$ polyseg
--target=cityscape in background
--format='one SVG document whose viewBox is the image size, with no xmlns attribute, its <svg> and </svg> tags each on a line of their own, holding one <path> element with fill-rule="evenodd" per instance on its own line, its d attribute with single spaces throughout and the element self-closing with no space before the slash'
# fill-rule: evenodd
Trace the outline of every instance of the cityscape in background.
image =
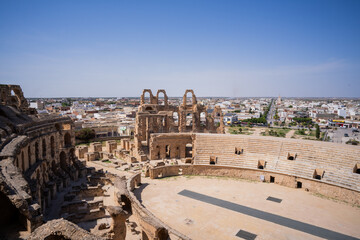
<svg viewBox="0 0 360 240">
<path fill-rule="evenodd" d="M 278 137 L 326 141 L 347 144 L 358 145 L 360 140 L 359 130 L 360 122 L 360 99 L 348 98 L 283 98 L 279 96 L 275 98 L 266 97 L 262 98 L 220 98 L 214 97 L 198 98 L 198 102 L 212 110 L 218 105 L 224 113 L 224 122 L 227 134 L 240 134 L 260 136 L 274 136 Z M 65 115 L 70 117 L 74 120 L 76 129 L 89 128 L 93 130 L 97 139 L 121 136 L 133 136 L 134 132 L 136 112 L 140 104 L 140 98 L 133 97 L 129 98 L 48 98 L 44 99 L 28 98 L 30 107 L 37 109 L 40 114 L 56 114 L 61 116 Z M 169 104 L 179 105 L 182 101 L 182 97 L 169 97 Z M 321 132 L 320 136 L 316 137 L 316 128 L 317 124 Z M 203 114 L 200 118 L 206 118 Z"/>
</svg>

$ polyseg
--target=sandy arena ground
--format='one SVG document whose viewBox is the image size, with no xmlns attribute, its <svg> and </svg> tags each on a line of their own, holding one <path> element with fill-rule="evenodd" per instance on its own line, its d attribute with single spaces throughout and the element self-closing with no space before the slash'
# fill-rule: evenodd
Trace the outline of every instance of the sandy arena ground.
<svg viewBox="0 0 360 240">
<path fill-rule="evenodd" d="M 345 234 L 340 239 L 353 239 L 360 238 L 359 228 L 360 224 L 360 208 L 316 196 L 301 189 L 295 189 L 269 183 L 253 182 L 237 179 L 209 177 L 181 176 L 154 180 L 147 178 L 142 178 L 143 185 L 134 191 L 138 198 L 142 201 L 143 205 L 169 226 L 194 239 L 242 239 L 236 236 L 240 229 L 257 235 L 256 239 L 294 239 L 298 240 L 309 239 L 326 239 L 314 233 L 320 228 L 320 232 L 340 234 Z M 316 231 L 310 233 L 284 226 L 278 222 L 284 217 L 291 219 L 285 222 L 299 221 L 301 226 L 315 226 Z M 220 200 L 213 204 L 178 194 L 184 190 L 194 192 L 215 198 Z M 261 212 L 275 221 L 253 216 L 240 211 L 244 205 L 246 209 L 250 208 L 257 212 Z M 215 204 L 225 202 L 236 207 L 237 211 Z M 266 200 L 269 196 L 281 199 L 281 203 Z"/>
</svg>

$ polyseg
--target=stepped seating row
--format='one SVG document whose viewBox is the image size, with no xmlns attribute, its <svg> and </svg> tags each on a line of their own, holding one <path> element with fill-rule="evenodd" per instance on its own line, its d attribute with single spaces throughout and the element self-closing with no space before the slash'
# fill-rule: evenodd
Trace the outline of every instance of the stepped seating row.
<svg viewBox="0 0 360 240">
<path fill-rule="evenodd" d="M 360 190 L 360 174 L 354 173 L 354 169 L 355 165 L 360 163 L 360 147 L 312 141 L 289 139 L 283 139 L 268 137 L 254 137 L 242 135 L 201 134 L 200 134 L 196 134 L 194 161 L 195 164 L 210 164 L 210 158 L 216 159 L 216 165 L 231 166 L 254 169 L 259 168 L 259 162 L 266 163 L 263 169 L 301 177 L 313 178 L 315 169 L 325 170 L 321 180 L 327 182 L 344 186 Z M 289 160 L 289 156 L 293 156 L 294 160 Z"/>
</svg>

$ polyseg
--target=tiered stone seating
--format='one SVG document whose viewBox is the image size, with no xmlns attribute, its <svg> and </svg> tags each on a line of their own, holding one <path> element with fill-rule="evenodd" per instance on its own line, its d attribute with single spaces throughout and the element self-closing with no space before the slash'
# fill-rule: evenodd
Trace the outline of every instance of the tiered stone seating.
<svg viewBox="0 0 360 240">
<path fill-rule="evenodd" d="M 313 178 L 315 169 L 323 169 L 325 172 L 321 181 L 323 181 L 355 189 L 360 190 L 360 174 L 353 173 L 354 165 L 360 162 L 360 148 L 356 146 L 344 145 L 339 144 L 305 140 L 288 139 L 269 137 L 258 137 L 242 135 L 202 134 L 196 134 L 194 164 L 210 165 L 210 157 L 217 157 L 216 165 L 231 166 L 254 169 L 258 168 L 259 161 L 265 161 L 266 165 L 264 170 L 272 171 L 302 177 L 309 178 Z M 242 150 L 240 154 L 235 153 L 235 149 Z M 293 156 L 295 160 L 289 160 L 287 156 Z"/>
</svg>

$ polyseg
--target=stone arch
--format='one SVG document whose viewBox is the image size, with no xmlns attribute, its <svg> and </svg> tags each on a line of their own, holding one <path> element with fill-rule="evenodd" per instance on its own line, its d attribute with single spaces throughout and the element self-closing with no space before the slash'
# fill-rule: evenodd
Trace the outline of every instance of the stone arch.
<svg viewBox="0 0 360 240">
<path fill-rule="evenodd" d="M 142 231 L 142 240 L 149 240 L 149 238 L 145 231 L 143 229 Z"/>
<path fill-rule="evenodd" d="M 148 93 L 149 93 L 149 103 L 147 104 L 152 104 L 153 102 L 153 97 L 154 97 L 152 93 L 151 89 L 144 89 L 142 94 L 141 97 L 141 103 L 140 103 L 141 105 L 145 104 L 145 94 Z"/>
<path fill-rule="evenodd" d="M 56 170 L 56 164 L 54 159 L 51 163 L 51 168 L 54 173 Z"/>
<path fill-rule="evenodd" d="M 50 143 L 51 157 L 54 158 L 55 154 L 55 140 L 54 136 L 51 136 L 50 139 Z"/>
<path fill-rule="evenodd" d="M 25 98 L 24 97 L 21 89 L 20 86 L 16 85 L 11 85 L 10 90 L 11 88 L 10 92 L 12 99 L 13 97 L 12 102 L 16 103 L 16 107 L 20 109 L 22 107 L 27 107 L 28 104 Z"/>
<path fill-rule="evenodd" d="M 43 159 L 45 159 L 47 154 L 47 150 L 46 141 L 45 137 L 42 141 L 42 155 Z"/>
<path fill-rule="evenodd" d="M 35 142 L 35 158 L 36 162 L 40 160 L 39 144 L 38 142 Z"/>
<path fill-rule="evenodd" d="M 41 185 L 41 182 L 40 171 L 41 170 L 37 169 L 36 174 L 36 179 L 39 185 Z"/>
<path fill-rule="evenodd" d="M 193 112 L 186 112 L 185 120 L 185 124 L 188 128 L 188 126 L 193 126 L 193 122 L 194 118 L 193 116 Z"/>
<path fill-rule="evenodd" d="M 72 141 L 71 136 L 69 132 L 66 132 L 64 136 L 64 145 L 65 147 L 69 147 L 72 146 Z"/>
<path fill-rule="evenodd" d="M 30 168 L 31 164 L 31 147 L 29 144 L 28 149 L 28 165 Z"/>
<path fill-rule="evenodd" d="M 207 116 L 206 111 L 201 111 L 199 117 L 200 115 L 200 126 L 202 127 L 206 127 L 207 125 Z"/>
<path fill-rule="evenodd" d="M 69 240 L 69 238 L 68 238 L 63 235 L 59 235 L 58 233 L 51 233 L 50 235 L 44 238 L 44 240 Z"/>
<path fill-rule="evenodd" d="M 22 166 L 22 170 L 25 171 L 25 160 L 24 153 L 22 150 L 21 155 L 21 160 Z"/>
<path fill-rule="evenodd" d="M 186 105 L 187 101 L 187 94 L 190 93 L 192 94 L 192 105 L 196 105 L 197 104 L 197 100 L 193 90 L 191 89 L 187 89 L 185 92 L 184 96 L 183 97 L 183 106 L 186 106 L 187 104 Z"/>
<path fill-rule="evenodd" d="M 166 145 L 165 148 L 165 156 L 166 158 L 170 158 L 171 154 L 171 149 L 170 145 Z"/>
<path fill-rule="evenodd" d="M 159 104 L 159 94 L 162 93 L 163 93 L 164 100 L 164 104 L 162 105 L 168 106 L 168 97 L 165 90 L 163 89 L 161 89 L 157 91 L 156 100 L 157 100 L 157 104 Z"/>
<path fill-rule="evenodd" d="M 169 236 L 168 231 L 164 228 L 160 228 L 157 232 L 156 234 L 158 238 L 156 239 L 161 240 L 166 240 L 170 239 Z"/>
<path fill-rule="evenodd" d="M 187 158 L 191 158 L 193 154 L 192 155 L 193 147 L 192 143 L 187 143 L 185 147 L 185 157 Z"/>
<path fill-rule="evenodd" d="M 161 147 L 157 145 L 155 149 L 156 149 L 156 159 L 161 159 L 160 148 Z"/>
<path fill-rule="evenodd" d="M 71 148 L 69 152 L 69 161 L 71 162 L 75 161 L 75 149 L 73 148 Z"/>
<path fill-rule="evenodd" d="M 175 111 L 174 111 L 172 115 L 173 121 L 174 126 L 179 126 L 179 113 Z"/>
<path fill-rule="evenodd" d="M 216 130 L 217 133 L 224 133 L 224 123 L 223 114 L 221 108 L 219 106 L 215 106 L 214 111 L 212 113 L 212 117 L 214 121 L 214 126 Z M 218 121 L 215 120 L 219 119 L 218 120 Z"/>
<path fill-rule="evenodd" d="M 57 123 L 54 125 L 56 130 L 60 132 L 61 130 L 61 125 L 58 123 Z"/>
<path fill-rule="evenodd" d="M 60 154 L 60 166 L 63 170 L 67 170 L 68 166 L 68 164 L 66 154 L 63 150 Z"/>
</svg>

